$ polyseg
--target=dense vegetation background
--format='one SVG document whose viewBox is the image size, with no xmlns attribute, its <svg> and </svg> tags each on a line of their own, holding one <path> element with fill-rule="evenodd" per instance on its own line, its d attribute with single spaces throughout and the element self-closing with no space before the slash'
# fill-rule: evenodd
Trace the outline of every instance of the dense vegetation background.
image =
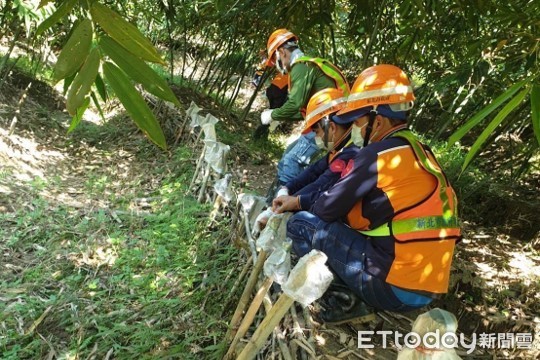
<svg viewBox="0 0 540 360">
<path fill-rule="evenodd" d="M 440 155 L 457 190 L 468 245 L 483 251 L 481 255 L 462 252 L 463 265 L 454 278 L 460 284 L 448 300 L 467 322 L 468 331 L 493 323 L 503 329 L 518 328 L 538 314 L 539 277 L 533 275 L 540 247 L 538 218 L 540 177 L 540 1 L 420 1 L 257 1 L 253 0 L 179 1 L 16 0 L 0 2 L 0 112 L 2 132 L 0 175 L 0 266 L 4 273 L 0 279 L 0 352 L 2 358 L 116 358 L 185 356 L 204 359 L 217 349 L 235 293 L 225 303 L 214 296 L 231 287 L 236 268 L 246 260 L 230 246 L 215 252 L 216 239 L 229 238 L 229 223 L 208 225 L 203 214 L 209 209 L 184 196 L 192 173 L 193 150 L 176 141 L 175 117 L 163 110 L 156 98 L 169 102 L 182 114 L 194 99 L 225 121 L 217 127 L 220 137 L 233 148 L 235 166 L 261 166 L 262 177 L 272 178 L 271 157 L 279 155 L 279 139 L 272 137 L 267 144 L 248 141 L 259 120 L 254 89 L 248 85 L 270 32 L 284 26 L 298 35 L 304 53 L 328 58 L 344 70 L 351 83 L 362 69 L 376 63 L 391 63 L 402 67 L 414 80 L 417 99 L 411 124 Z M 479 285 L 477 274 L 489 283 L 489 273 L 497 273 L 495 285 Z M 520 268 L 504 278 L 517 259 L 532 272 Z M 471 269 L 470 264 L 487 262 L 492 267 Z M 134 215 L 133 210 L 152 210 Z"/>
</svg>

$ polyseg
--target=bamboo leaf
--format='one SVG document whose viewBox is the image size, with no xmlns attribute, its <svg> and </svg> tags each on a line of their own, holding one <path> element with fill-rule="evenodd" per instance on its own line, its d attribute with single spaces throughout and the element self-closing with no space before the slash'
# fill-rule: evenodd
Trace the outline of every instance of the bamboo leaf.
<svg viewBox="0 0 540 360">
<path fill-rule="evenodd" d="M 487 116 L 503 103 L 520 89 L 527 81 L 526 79 L 515 84 L 485 107 L 477 113 L 470 119 L 461 127 L 452 134 L 448 140 L 448 147 L 452 146 L 456 142 L 458 141 L 465 135 L 475 126 L 479 123 Z"/>
<path fill-rule="evenodd" d="M 65 0 L 61 4 L 52 15 L 43 21 L 38 27 L 36 31 L 36 36 L 41 35 L 44 31 L 48 29 L 59 21 L 72 10 L 77 1 L 78 0 Z M 42 0 L 39 5 L 38 9 L 45 5 L 50 1 Z"/>
<path fill-rule="evenodd" d="M 68 134 L 72 132 L 78 126 L 82 119 L 82 117 L 84 113 L 88 107 L 90 102 L 90 97 L 89 99 L 88 97 L 84 99 L 83 103 L 77 110 L 71 121 L 70 126 L 67 132 Z"/>
<path fill-rule="evenodd" d="M 111 87 L 131 117 L 137 125 L 152 141 L 165 150 L 166 148 L 166 141 L 162 129 L 144 100 L 134 87 L 125 73 L 113 64 L 109 62 L 105 62 L 103 66 L 104 74 Z"/>
<path fill-rule="evenodd" d="M 97 109 L 103 121 L 105 121 L 105 117 L 103 113 L 102 109 L 100 105 L 97 97 L 94 91 L 91 92 L 91 97 L 93 102 Z"/>
<path fill-rule="evenodd" d="M 95 81 L 96 88 L 101 98 L 104 102 L 106 102 L 108 98 L 105 84 L 104 83 L 102 78 L 98 72 Z"/>
<path fill-rule="evenodd" d="M 49 3 L 53 1 L 54 0 L 41 0 L 37 8 L 38 9 L 39 9 L 45 6 Z"/>
<path fill-rule="evenodd" d="M 75 73 L 79 69 L 86 59 L 90 50 L 92 38 L 92 22 L 88 19 L 83 19 L 76 27 L 60 54 L 54 69 L 53 79 L 56 81 L 63 79 Z"/>
<path fill-rule="evenodd" d="M 82 105 L 88 93 L 89 93 L 98 73 L 100 61 L 100 56 L 98 48 L 94 48 L 90 53 L 82 67 L 73 81 L 67 96 L 66 107 L 71 116 L 75 114 L 78 107 Z"/>
<path fill-rule="evenodd" d="M 63 84 L 63 93 L 64 95 L 67 94 L 68 90 L 71 85 L 77 74 L 78 73 L 75 73 L 65 78 Z"/>
<path fill-rule="evenodd" d="M 540 86 L 535 84 L 532 88 L 530 100 L 531 102 L 531 115 L 533 127 L 534 132 L 539 145 L 540 145 Z"/>
<path fill-rule="evenodd" d="M 129 76 L 134 80 L 139 83 L 149 92 L 157 96 L 158 97 L 171 102 L 178 106 L 182 106 L 168 85 L 166 81 L 141 59 L 136 57 L 119 45 L 119 44 L 109 37 L 104 37 L 100 39 L 100 46 L 109 57 Z"/>
<path fill-rule="evenodd" d="M 106 33 L 131 53 L 145 60 L 157 63 L 166 64 L 159 55 L 152 43 L 133 25 L 121 17 L 118 13 L 95 1 L 90 10 L 93 20 L 99 24 L 104 29 Z"/>
<path fill-rule="evenodd" d="M 484 130 L 480 135 L 471 148 L 468 153 L 462 166 L 461 172 L 463 172 L 467 167 L 479 151 L 487 139 L 493 132 L 502 122 L 508 115 L 508 114 L 518 106 L 528 94 L 530 89 L 529 88 L 525 88 L 509 102 L 501 110 Z"/>
</svg>

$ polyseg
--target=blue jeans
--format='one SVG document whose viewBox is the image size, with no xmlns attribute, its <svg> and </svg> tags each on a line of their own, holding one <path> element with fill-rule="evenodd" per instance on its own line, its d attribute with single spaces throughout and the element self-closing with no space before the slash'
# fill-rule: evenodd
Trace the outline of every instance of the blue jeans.
<svg viewBox="0 0 540 360">
<path fill-rule="evenodd" d="M 327 223 L 309 212 L 301 211 L 292 216 L 288 221 L 287 230 L 287 236 L 292 239 L 293 250 L 300 257 L 315 249 L 320 250 L 326 254 L 328 258 L 327 264 L 334 273 L 338 275 L 345 284 L 369 305 L 379 309 L 394 311 L 408 311 L 423 307 L 431 302 L 432 298 L 412 292 L 397 288 L 387 283 L 381 278 L 376 277 L 364 271 L 365 252 L 373 253 L 372 242 L 363 235 L 340 222 Z"/>
<path fill-rule="evenodd" d="M 281 159 L 278 164 L 278 177 L 279 185 L 283 185 L 297 176 L 310 164 L 311 159 L 319 150 L 315 143 L 315 132 L 311 132 L 301 136 L 287 147 Z"/>
</svg>

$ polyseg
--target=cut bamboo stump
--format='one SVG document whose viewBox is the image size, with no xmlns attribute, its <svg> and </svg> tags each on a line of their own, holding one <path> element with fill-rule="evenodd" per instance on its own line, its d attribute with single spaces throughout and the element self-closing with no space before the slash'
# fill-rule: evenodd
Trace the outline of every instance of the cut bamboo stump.
<svg viewBox="0 0 540 360">
<path fill-rule="evenodd" d="M 199 193 L 197 200 L 200 204 L 202 202 L 206 189 L 211 172 L 211 165 L 209 164 L 207 164 L 204 175 Z"/>
<path fill-rule="evenodd" d="M 226 359 L 231 358 L 235 351 L 236 345 L 240 339 L 242 339 L 251 325 L 262 303 L 264 298 L 271 286 L 273 282 L 273 278 L 267 278 L 262 285 L 255 296 L 244 317 L 225 356 Z"/>
<path fill-rule="evenodd" d="M 282 294 L 257 329 L 243 350 L 237 358 L 237 360 L 253 360 L 263 346 L 270 334 L 289 310 L 289 309 L 293 304 L 295 300 L 284 294 Z"/>
<path fill-rule="evenodd" d="M 265 251 L 261 251 L 258 256 L 258 258 L 247 282 L 238 304 L 236 309 L 231 320 L 228 331 L 225 337 L 225 342 L 227 343 L 235 337 L 237 331 L 237 327 L 242 317 L 242 315 L 247 305 L 252 292 L 257 282 L 260 273 L 263 267 L 265 262 L 268 255 Z"/>
<path fill-rule="evenodd" d="M 196 181 L 199 176 L 199 173 L 201 169 L 205 154 L 206 150 L 206 147 L 203 147 L 201 154 L 197 162 L 196 168 L 194 172 L 194 175 L 190 184 L 189 188 L 191 191 Z"/>
<path fill-rule="evenodd" d="M 289 275 L 288 279 L 282 286 L 283 293 L 263 320 L 237 359 L 242 360 L 251 360 L 257 355 L 264 345 L 269 335 L 279 323 L 293 304 L 295 300 L 306 306 L 320 297 L 327 290 L 329 285 L 332 280 L 332 274 L 325 264 L 327 260 L 327 256 L 323 253 L 317 250 L 313 250 L 300 259 Z"/>
</svg>

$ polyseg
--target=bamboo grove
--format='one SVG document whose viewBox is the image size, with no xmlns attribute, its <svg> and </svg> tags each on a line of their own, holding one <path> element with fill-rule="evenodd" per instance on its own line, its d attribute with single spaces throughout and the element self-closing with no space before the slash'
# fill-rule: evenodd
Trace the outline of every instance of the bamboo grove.
<svg viewBox="0 0 540 360">
<path fill-rule="evenodd" d="M 140 88 L 164 100 L 180 105 L 163 78 L 182 84 L 194 90 L 210 94 L 229 112 L 238 107 L 237 101 L 242 87 L 260 60 L 259 51 L 265 48 L 268 35 L 277 28 L 286 27 L 299 35 L 301 46 L 307 54 L 328 58 L 340 66 L 351 81 L 364 67 L 377 63 L 394 63 L 414 75 L 417 97 L 412 126 L 440 140 L 448 141 L 449 147 L 459 141 L 471 148 L 463 168 L 476 156 L 501 137 L 510 138 L 511 155 L 502 159 L 503 169 L 512 169 L 511 176 L 519 178 L 530 173 L 540 142 L 540 2 L 531 0 L 496 1 L 492 0 L 442 0 L 363 1 L 317 0 L 308 2 L 237 0 L 194 1 L 184 0 L 134 1 L 78 0 L 54 1 L 50 0 L 32 1 L 0 1 L 0 33 L 7 50 L 0 59 L 0 84 L 13 65 L 8 60 L 15 45 L 31 49 L 33 68 L 37 77 L 44 72 L 45 65 L 58 56 L 50 82 L 64 81 L 68 111 L 74 116 L 73 129 L 91 101 L 98 107 L 114 93 L 140 128 L 160 147 L 166 148 L 165 139 L 150 109 L 141 101 Z M 244 105 L 240 120 L 245 122 L 250 107 Z"/>
</svg>

